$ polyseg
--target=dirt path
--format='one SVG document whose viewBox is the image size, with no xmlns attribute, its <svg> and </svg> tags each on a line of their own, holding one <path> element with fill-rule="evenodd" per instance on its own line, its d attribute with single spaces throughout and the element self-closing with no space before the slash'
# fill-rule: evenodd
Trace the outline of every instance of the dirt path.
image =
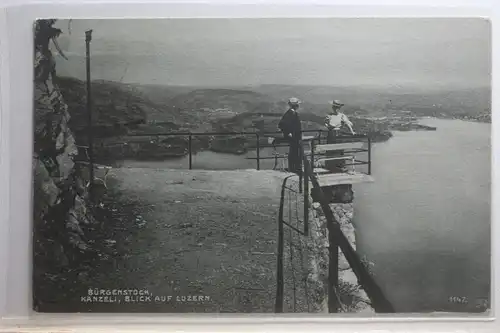
<svg viewBox="0 0 500 333">
<path fill-rule="evenodd" d="M 122 168 L 112 170 L 109 175 L 111 191 L 114 196 L 117 223 L 121 223 L 123 231 L 115 235 L 116 245 L 125 254 L 114 262 L 114 269 L 95 279 L 104 283 L 96 288 L 118 288 L 147 290 L 152 297 L 145 297 L 137 302 L 126 302 L 123 296 L 118 297 L 121 301 L 120 305 L 88 303 L 89 307 L 106 311 L 191 312 L 273 312 L 276 280 L 277 220 L 281 183 L 286 174 L 272 171 L 193 171 Z M 131 216 L 123 216 L 123 208 L 132 205 L 136 208 Z"/>
</svg>

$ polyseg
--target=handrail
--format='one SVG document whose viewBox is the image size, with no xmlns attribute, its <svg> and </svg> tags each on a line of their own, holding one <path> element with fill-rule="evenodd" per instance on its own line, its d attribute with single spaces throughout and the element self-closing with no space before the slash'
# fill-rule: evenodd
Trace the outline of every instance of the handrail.
<svg viewBox="0 0 500 333">
<path fill-rule="evenodd" d="M 188 131 L 186 132 L 170 132 L 148 133 L 134 133 L 126 135 L 125 136 L 139 137 L 144 136 L 186 136 L 191 135 L 195 136 L 216 135 L 252 135 L 259 134 L 263 136 L 268 135 L 275 134 L 282 135 L 282 132 L 277 131 L 273 132 L 259 132 L 255 131 L 245 132 L 246 131 L 238 132 L 194 132 Z M 302 130 L 301 133 L 328 133 L 328 130 L 318 129 L 313 129 L 309 130 Z M 368 136 L 365 134 L 358 134 L 354 135 L 344 136 L 347 138 L 365 138 Z"/>
<path fill-rule="evenodd" d="M 283 217 L 285 190 L 288 179 L 296 175 L 288 175 L 283 181 L 281 191 L 278 221 L 278 243 L 277 266 L 277 283 L 275 305 L 275 313 L 283 313 L 284 291 L 284 238 L 284 222 Z"/>
<path fill-rule="evenodd" d="M 337 247 L 340 248 L 349 264 L 356 276 L 360 285 L 365 291 L 371 302 L 371 304 L 375 311 L 381 313 L 394 313 L 395 311 L 392 305 L 385 296 L 380 288 L 362 262 L 360 258 L 342 231 L 339 224 L 334 215 L 314 173 L 312 171 L 312 166 L 306 156 L 303 155 L 303 159 L 305 175 L 304 179 L 309 179 L 318 195 L 318 199 L 326 219 L 329 236 L 329 250 L 330 254 L 329 271 L 329 312 L 336 312 L 339 306 L 336 302 L 338 298 L 335 297 L 336 293 L 336 285 L 338 274 L 338 256 Z"/>
<path fill-rule="evenodd" d="M 301 188 L 297 189 L 294 189 L 286 185 L 290 178 L 298 176 L 299 184 L 303 181 L 302 176 L 293 174 L 284 178 L 281 188 L 280 201 L 278 217 L 278 234 L 277 275 L 277 281 L 275 305 L 275 313 L 283 313 L 284 291 L 284 244 L 284 227 L 285 225 L 296 233 L 302 236 L 309 236 L 309 222 L 308 215 L 309 211 L 308 204 L 308 200 L 304 201 L 304 217 L 303 224 L 304 222 L 303 230 L 300 230 L 284 220 L 284 213 L 285 191 L 287 190 L 296 194 L 302 194 L 304 198 L 308 198 L 308 184 L 304 184 L 304 191 L 301 191 Z"/>
<path fill-rule="evenodd" d="M 256 157 L 248 157 L 245 159 L 256 160 L 256 169 L 260 171 L 260 160 L 272 159 L 276 157 L 273 156 L 269 157 L 263 156 L 265 157 L 260 156 L 260 148 L 273 147 L 272 145 L 262 144 L 260 142 L 260 137 L 268 137 L 272 135 L 282 135 L 282 132 L 259 132 L 255 131 L 251 132 L 196 132 L 186 131 L 188 132 L 142 133 L 128 134 L 127 137 L 149 137 L 172 136 L 188 136 L 188 149 L 189 169 L 193 169 L 193 161 L 192 136 L 226 136 L 249 135 L 255 136 L 256 142 L 255 146 L 250 147 L 256 150 Z M 369 149 L 358 149 L 358 151 L 368 151 L 370 157 L 370 153 L 369 151 L 371 144 L 369 136 L 365 134 L 357 134 L 355 135 L 338 136 L 337 139 L 341 140 L 364 139 L 368 139 Z M 301 133 L 318 133 L 318 136 L 312 140 L 312 145 L 314 146 L 314 140 L 320 140 L 322 133 L 328 133 L 328 130 L 318 129 L 310 130 L 302 130 Z M 371 169 L 371 161 L 360 163 L 363 164 L 368 164 L 369 174 Z M 288 145 L 281 145 L 285 147 Z M 310 153 L 314 155 L 314 152 Z"/>
<path fill-rule="evenodd" d="M 308 236 L 309 188 L 309 180 L 317 192 L 318 198 L 326 219 L 329 233 L 330 254 L 329 273 L 329 312 L 337 312 L 339 305 L 339 297 L 336 290 L 338 277 L 338 248 L 340 248 L 358 280 L 370 299 L 372 305 L 376 312 L 387 313 L 395 312 L 391 304 L 386 298 L 366 268 L 342 231 L 331 210 L 323 192 L 313 171 L 314 165 L 307 159 L 310 155 L 313 163 L 314 156 L 314 141 L 320 139 L 325 130 L 304 130 L 300 133 L 315 132 L 320 135 L 312 141 L 311 154 L 306 155 L 302 143 L 300 147 L 300 154 L 303 161 L 304 172 L 299 172 L 299 192 L 304 194 L 304 229 L 303 233 L 299 230 L 286 223 L 283 219 L 284 196 L 287 180 L 295 175 L 291 175 L 285 178 L 282 185 L 278 223 L 279 229 L 277 269 L 277 279 L 278 277 L 275 308 L 277 312 L 283 312 L 283 278 L 283 259 L 284 243 L 283 230 L 285 224 L 304 236 Z M 188 136 L 189 169 L 192 169 L 192 136 L 199 135 L 203 136 L 232 135 L 256 135 L 257 163 L 257 170 L 260 170 L 260 159 L 267 159 L 259 156 L 260 136 L 275 134 L 281 135 L 281 132 L 176 132 L 174 133 L 156 133 L 127 135 L 132 137 L 157 136 Z M 371 141 L 369 136 L 364 135 L 351 135 L 343 137 L 336 137 L 336 140 L 368 138 L 368 149 L 359 149 L 368 152 L 368 163 L 356 160 L 357 164 L 368 164 L 368 174 L 371 174 Z M 304 185 L 304 191 L 301 190 Z"/>
</svg>

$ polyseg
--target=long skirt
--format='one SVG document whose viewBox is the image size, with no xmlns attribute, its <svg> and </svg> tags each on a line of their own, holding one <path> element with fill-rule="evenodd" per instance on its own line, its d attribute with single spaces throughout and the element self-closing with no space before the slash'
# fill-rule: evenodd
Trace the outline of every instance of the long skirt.
<svg viewBox="0 0 500 333">
<path fill-rule="evenodd" d="M 335 160 L 331 161 L 325 161 L 325 168 L 333 173 L 340 173 L 344 170 L 345 164 L 345 160 Z M 339 131 L 329 130 L 327 138 L 327 143 L 330 144 L 340 143 L 341 141 L 336 138 L 339 136 Z M 339 157 L 344 156 L 344 151 L 328 151 L 325 157 L 328 158 Z"/>
<path fill-rule="evenodd" d="M 352 202 L 354 195 L 352 189 L 352 185 L 348 184 L 344 185 L 336 185 L 327 187 L 323 187 L 323 192 L 327 200 L 331 203 L 348 203 Z M 326 169 L 333 173 L 339 173 L 344 172 L 346 164 L 345 160 L 335 160 L 333 161 L 326 161 L 325 164 Z M 330 144 L 340 143 L 342 141 L 337 138 L 339 135 L 338 131 L 330 130 L 327 137 L 327 143 Z M 339 157 L 344 156 L 344 151 L 330 151 L 326 153 L 326 158 L 333 157 Z M 315 193 L 311 193 L 314 201 L 316 199 Z"/>
</svg>

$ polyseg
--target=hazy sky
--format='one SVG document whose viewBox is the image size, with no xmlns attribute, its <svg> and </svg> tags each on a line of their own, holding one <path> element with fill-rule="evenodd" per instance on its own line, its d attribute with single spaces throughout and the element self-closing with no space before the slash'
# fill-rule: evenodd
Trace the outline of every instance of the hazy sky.
<svg viewBox="0 0 500 333">
<path fill-rule="evenodd" d="M 490 27 L 488 21 L 480 19 L 354 19 L 338 18 L 333 19 L 212 19 L 98 20 L 83 20 L 61 21 L 57 24 L 65 34 L 59 38 L 61 46 L 71 57 L 69 62 L 58 61 L 59 73 L 81 77 L 85 72 L 84 58 L 85 53 L 84 30 L 93 29 L 92 54 L 92 78 L 111 80 L 129 82 L 192 85 L 216 85 L 220 86 L 264 84 L 373 85 L 408 85 L 442 87 L 470 87 L 489 84 L 491 63 L 490 46 Z"/>
</svg>

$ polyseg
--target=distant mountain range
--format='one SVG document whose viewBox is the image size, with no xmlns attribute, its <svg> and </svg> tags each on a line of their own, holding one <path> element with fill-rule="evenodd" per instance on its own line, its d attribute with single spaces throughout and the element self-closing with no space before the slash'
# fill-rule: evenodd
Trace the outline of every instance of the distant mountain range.
<svg viewBox="0 0 500 333">
<path fill-rule="evenodd" d="M 421 115 L 477 116 L 491 113 L 491 90 L 487 88 L 477 88 L 465 90 L 443 91 L 405 91 L 400 88 L 400 92 L 381 91 L 374 88 L 272 85 L 221 88 L 148 85 L 127 84 L 109 81 L 93 81 L 93 95 L 99 117 L 105 121 L 122 123 L 137 122 L 141 117 L 143 122 L 172 122 L 178 126 L 187 128 L 206 127 L 207 123 L 222 118 L 227 118 L 243 113 L 282 113 L 287 109 L 286 100 L 293 95 L 303 101 L 301 112 L 325 116 L 329 110 L 328 100 L 341 99 L 346 105 L 343 110 L 348 114 L 359 113 L 377 116 L 385 116 L 389 110 L 409 110 Z M 60 78 L 59 81 L 64 94 L 72 108 L 83 112 L 85 108 L 82 102 L 85 98 L 85 86 L 82 81 L 72 78 Z M 127 110 L 127 105 L 133 107 Z M 108 112 L 103 111 L 108 108 Z"/>
<path fill-rule="evenodd" d="M 277 122 L 287 107 L 287 99 L 292 96 L 300 98 L 303 102 L 300 112 L 304 128 L 323 128 L 322 122 L 329 109 L 328 100 L 339 99 L 345 102 L 344 112 L 352 117 L 356 126 L 361 126 L 363 132 L 378 133 L 384 137 L 387 129 L 372 125 L 361 118 L 384 116 L 395 110 L 407 109 L 418 115 L 470 118 L 481 117 L 490 110 L 491 96 L 490 89 L 483 88 L 455 91 L 394 91 L 383 91 L 372 88 L 272 85 L 218 88 L 127 84 L 109 81 L 93 81 L 92 85 L 94 130 L 96 136 L 110 140 L 119 137 L 122 142 L 123 137 L 141 133 L 164 133 L 180 131 L 196 131 L 200 132 L 221 131 L 276 131 Z M 84 82 L 74 78 L 59 77 L 57 82 L 68 105 L 72 116 L 71 124 L 78 137 L 84 137 L 86 119 L 86 92 Z M 198 146 L 207 148 L 209 143 L 199 141 Z"/>
<path fill-rule="evenodd" d="M 434 87 L 426 86 L 369 86 L 365 85 L 349 86 L 336 85 L 332 86 L 311 85 L 266 84 L 250 86 L 186 86 L 143 84 L 128 83 L 124 85 L 134 87 L 154 102 L 171 105 L 171 102 L 188 107 L 195 107 L 222 108 L 228 104 L 243 110 L 248 107 L 238 104 L 248 101 L 253 105 L 252 97 L 256 98 L 258 102 L 269 102 L 273 104 L 284 101 L 293 95 L 305 101 L 304 110 L 310 104 L 317 105 L 312 112 L 320 107 L 327 107 L 328 100 L 339 99 L 347 105 L 372 111 L 382 111 L 389 108 L 442 108 L 446 114 L 461 113 L 477 114 L 491 108 L 491 87 L 487 86 L 453 87 L 446 89 L 437 89 L 438 83 Z M 92 57 L 93 78 L 112 78 L 116 81 L 133 81 L 134 76 L 139 73 L 133 72 L 134 66 L 126 59 L 113 55 L 97 54 Z M 69 60 L 59 61 L 57 70 L 60 75 L 77 78 L 81 80 L 85 80 L 85 58 L 79 55 L 68 54 Z M 181 102 L 182 94 L 187 94 L 185 103 Z M 140 59 L 151 60 L 151 66 L 155 66 L 154 59 Z M 223 100 L 224 95 L 232 101 Z M 259 97 L 256 93 L 263 95 Z"/>
<path fill-rule="evenodd" d="M 479 112 L 491 106 L 491 89 L 488 87 L 479 87 L 467 89 L 442 90 L 420 89 L 412 89 L 397 87 L 372 87 L 328 87 L 267 85 L 263 85 L 254 90 L 258 92 L 264 92 L 274 97 L 296 95 L 300 98 L 313 104 L 326 104 L 329 100 L 338 99 L 342 100 L 347 105 L 359 107 L 369 110 L 383 110 L 389 108 L 436 107 L 440 107 L 452 113 L 455 111 L 466 111 L 472 113 Z"/>
</svg>

